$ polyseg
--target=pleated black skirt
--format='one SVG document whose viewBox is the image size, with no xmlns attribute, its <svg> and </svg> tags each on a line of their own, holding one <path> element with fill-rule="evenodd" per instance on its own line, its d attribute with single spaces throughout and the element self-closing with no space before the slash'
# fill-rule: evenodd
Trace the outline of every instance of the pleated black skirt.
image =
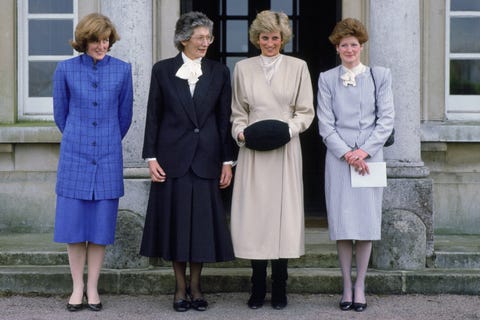
<svg viewBox="0 0 480 320">
<path fill-rule="evenodd" d="M 149 257 L 160 257 L 167 261 L 190 262 L 214 262 L 229 261 L 234 259 L 231 237 L 227 223 L 223 204 L 217 179 L 203 179 L 197 176 L 190 170 L 183 178 L 168 178 L 164 183 L 152 183 L 149 198 L 140 254 Z"/>
</svg>

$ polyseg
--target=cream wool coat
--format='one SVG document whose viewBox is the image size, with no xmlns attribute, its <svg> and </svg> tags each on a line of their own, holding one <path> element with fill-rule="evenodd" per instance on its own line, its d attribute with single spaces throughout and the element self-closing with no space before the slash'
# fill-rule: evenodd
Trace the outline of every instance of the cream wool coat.
<svg viewBox="0 0 480 320">
<path fill-rule="evenodd" d="M 266 119 L 277 119 L 288 123 L 292 136 L 290 142 L 283 147 L 270 151 L 256 151 L 246 148 L 239 142 L 240 149 L 233 190 L 231 216 L 231 230 L 235 256 L 246 259 L 264 259 L 297 258 L 304 254 L 304 216 L 301 148 L 299 134 L 309 127 L 314 118 L 313 93 L 309 72 L 306 63 L 302 60 L 284 55 L 269 85 L 262 67 L 262 59 L 258 56 L 240 61 L 235 65 L 233 82 L 232 119 L 232 135 L 235 139 L 249 124 Z"/>
</svg>

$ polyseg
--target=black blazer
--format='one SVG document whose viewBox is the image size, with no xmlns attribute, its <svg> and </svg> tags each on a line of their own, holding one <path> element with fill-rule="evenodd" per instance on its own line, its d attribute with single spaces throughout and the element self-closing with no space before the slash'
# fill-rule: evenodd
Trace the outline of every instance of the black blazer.
<svg viewBox="0 0 480 320">
<path fill-rule="evenodd" d="M 203 58 L 201 63 L 202 73 L 197 84 L 192 98 L 187 80 L 178 78 L 174 75 L 183 63 L 181 52 L 176 57 L 160 61 L 153 66 L 148 100 L 144 144 L 142 154 L 143 158 L 156 158 L 160 165 L 165 171 L 168 178 L 182 177 L 191 168 L 199 177 L 213 179 L 220 177 L 222 162 L 232 160 L 233 140 L 230 135 L 231 93 L 230 73 L 227 67 L 220 63 Z"/>
</svg>

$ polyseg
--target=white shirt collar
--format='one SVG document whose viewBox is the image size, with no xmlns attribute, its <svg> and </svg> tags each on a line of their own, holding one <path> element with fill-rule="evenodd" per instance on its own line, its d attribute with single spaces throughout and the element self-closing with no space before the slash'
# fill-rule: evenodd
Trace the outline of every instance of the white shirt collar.
<svg viewBox="0 0 480 320">
<path fill-rule="evenodd" d="M 344 72 L 340 77 L 343 81 L 343 85 L 346 86 L 350 85 L 355 86 L 356 86 L 356 79 L 355 81 L 356 76 L 366 71 L 366 66 L 361 63 L 354 67 L 354 68 L 350 69 L 344 66 L 342 66 L 342 71 Z"/>
</svg>

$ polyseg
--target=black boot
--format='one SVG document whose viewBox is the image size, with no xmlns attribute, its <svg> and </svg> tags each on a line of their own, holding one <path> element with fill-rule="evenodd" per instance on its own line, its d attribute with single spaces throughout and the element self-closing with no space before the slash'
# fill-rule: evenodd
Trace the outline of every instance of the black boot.
<svg viewBox="0 0 480 320">
<path fill-rule="evenodd" d="M 266 269 L 268 261 L 266 260 L 251 260 L 252 272 L 251 282 L 252 284 L 251 295 L 248 301 L 248 306 L 252 309 L 257 309 L 263 306 L 265 298 L 266 292 Z"/>
<path fill-rule="evenodd" d="M 273 308 L 279 310 L 285 308 L 287 304 L 286 287 L 286 282 L 288 278 L 288 273 L 287 269 L 288 263 L 288 259 L 279 259 L 277 260 L 272 260 L 272 293 L 271 304 Z"/>
</svg>

